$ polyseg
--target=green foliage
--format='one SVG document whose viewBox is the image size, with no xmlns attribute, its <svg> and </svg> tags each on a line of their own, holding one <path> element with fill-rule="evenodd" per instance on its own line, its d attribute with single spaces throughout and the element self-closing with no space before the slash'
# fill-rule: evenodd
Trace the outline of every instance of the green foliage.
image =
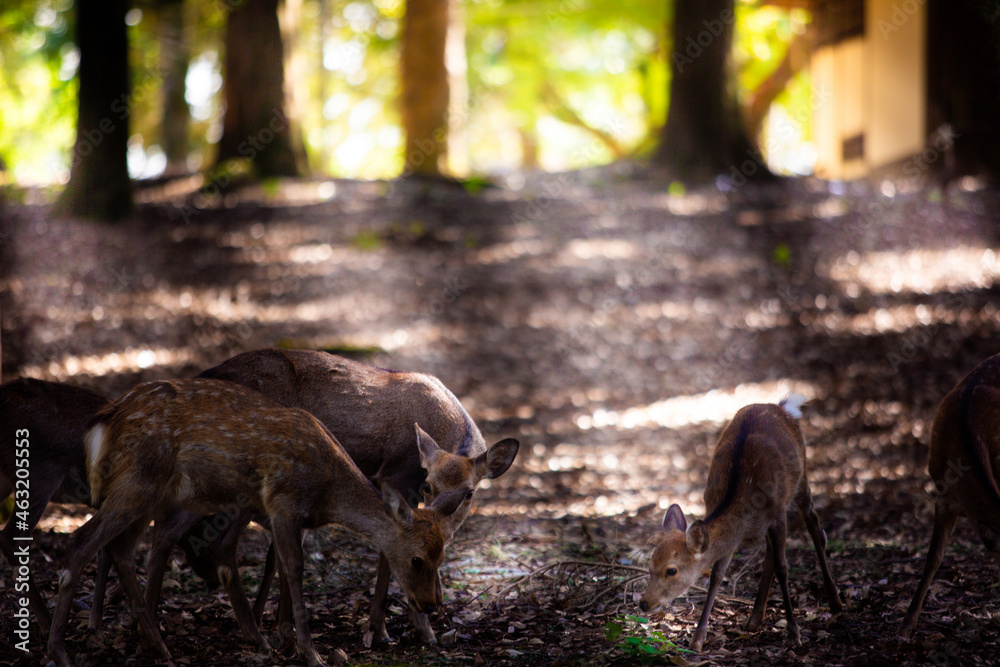
<svg viewBox="0 0 1000 667">
<path fill-rule="evenodd" d="M 791 250 L 788 244 L 784 243 L 780 243 L 774 247 L 772 254 L 772 262 L 778 266 L 785 268 L 789 267 L 791 263 Z"/>
<path fill-rule="evenodd" d="M 75 139 L 76 97 L 77 84 L 75 76 L 79 55 L 71 40 L 74 17 L 70 0 L 31 2 L 24 0 L 10 0 L 0 5 L 0 154 L 17 182 L 33 184 L 68 178 L 68 155 Z"/>
<path fill-rule="evenodd" d="M 662 631 L 652 629 L 648 619 L 633 615 L 615 616 L 605 624 L 605 638 L 623 649 L 626 656 L 646 664 L 658 658 L 677 659 L 683 664 L 682 654 L 694 654 L 690 650 L 680 647 L 668 639 Z"/>
<path fill-rule="evenodd" d="M 351 245 L 360 250 L 369 251 L 377 250 L 382 247 L 384 240 L 380 234 L 371 230 L 367 230 L 356 233 L 350 240 Z"/>
<path fill-rule="evenodd" d="M 466 72 L 465 95 L 452 109 L 450 146 L 457 175 L 497 172 L 537 163 L 547 169 L 578 168 L 649 150 L 668 109 L 671 0 L 639 0 L 629 3 L 607 0 L 469 0 L 456 14 L 464 33 Z M 397 176 L 405 165 L 398 107 L 399 52 L 406 0 L 351 0 L 345 3 L 303 0 L 297 32 L 287 48 L 299 64 L 285 85 L 296 90 L 299 107 L 294 110 L 311 163 L 320 172 L 366 178 Z M 0 151 L 18 183 L 66 178 L 75 131 L 77 51 L 72 43 L 73 0 L 8 0 L 0 11 Z M 222 45 L 228 4 L 208 0 L 187 0 L 184 5 L 189 61 L 187 98 L 191 109 L 189 165 L 210 166 L 222 129 Z M 132 72 L 130 168 L 152 174 L 163 154 L 159 147 L 162 110 L 160 16 L 155 3 L 138 3 L 128 14 Z M 742 1 L 737 4 L 735 52 L 741 89 L 752 90 L 774 70 L 795 34 L 805 29 L 808 13 Z M 808 78 L 800 78 L 778 102 L 790 108 L 810 104 Z M 470 194 L 478 193 L 487 182 L 473 177 L 462 182 Z"/>
</svg>

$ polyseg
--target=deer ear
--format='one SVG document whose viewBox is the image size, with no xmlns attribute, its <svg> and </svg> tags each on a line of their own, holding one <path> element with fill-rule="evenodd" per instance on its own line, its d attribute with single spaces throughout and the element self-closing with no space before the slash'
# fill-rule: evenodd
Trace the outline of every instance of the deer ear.
<svg viewBox="0 0 1000 667">
<path fill-rule="evenodd" d="M 699 520 L 692 523 L 686 532 L 686 540 L 687 548 L 694 554 L 699 555 L 705 552 L 709 545 L 709 537 L 707 527 L 703 520 Z"/>
<path fill-rule="evenodd" d="M 408 527 L 412 525 L 412 509 L 400 493 L 387 482 L 382 482 L 381 487 L 384 508 L 389 515 L 401 524 Z"/>
<path fill-rule="evenodd" d="M 440 516 L 445 517 L 449 516 L 455 513 L 467 495 L 465 489 L 454 489 L 440 494 L 430 505 L 429 508 L 437 511 Z"/>
<path fill-rule="evenodd" d="M 512 464 L 519 450 L 519 443 L 516 439 L 508 438 L 496 443 L 485 452 L 474 458 L 473 464 L 479 479 L 494 479 L 505 473 Z"/>
<path fill-rule="evenodd" d="M 415 422 L 416 441 L 422 467 L 426 470 L 430 470 L 430 464 L 436 454 L 440 451 L 440 447 L 433 438 Z"/>
<path fill-rule="evenodd" d="M 664 531 L 668 532 L 674 530 L 686 531 L 687 527 L 686 519 L 682 510 L 677 504 L 672 504 L 665 513 L 662 523 Z"/>
</svg>

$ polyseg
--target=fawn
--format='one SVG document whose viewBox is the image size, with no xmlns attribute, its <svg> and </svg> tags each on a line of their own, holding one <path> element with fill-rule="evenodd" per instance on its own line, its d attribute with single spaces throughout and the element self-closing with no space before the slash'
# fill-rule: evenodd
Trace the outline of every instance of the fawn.
<svg viewBox="0 0 1000 667">
<path fill-rule="evenodd" d="M 1000 559 L 1000 492 L 997 481 L 1000 476 L 1000 442 L 997 428 L 1000 423 L 1000 354 L 984 361 L 975 368 L 944 397 L 936 413 L 931 432 L 928 468 L 936 490 L 934 527 L 921 581 L 898 632 L 905 640 L 912 636 L 931 583 L 943 559 L 945 547 L 959 516 L 963 514 L 973 523 L 986 549 L 996 558 Z"/>
<path fill-rule="evenodd" d="M 803 437 L 797 422 L 804 397 L 793 393 L 778 404 L 756 404 L 742 408 L 721 435 L 710 468 L 704 498 L 707 517 L 688 526 L 681 508 L 675 504 L 670 506 L 663 519 L 664 536 L 653 552 L 649 568 L 651 578 L 639 602 L 643 611 L 655 610 L 686 592 L 704 571 L 711 569 L 709 589 L 700 620 L 689 645 L 692 650 L 700 650 L 706 638 L 709 617 L 725 572 L 736 549 L 744 542 L 765 537 L 766 549 L 758 594 L 746 626 L 749 631 L 759 629 L 763 619 L 773 577 L 777 575 L 784 602 L 788 637 L 793 644 L 801 645 L 800 633 L 794 617 L 789 593 L 785 549 L 787 508 L 794 499 L 806 523 L 817 553 L 829 605 L 834 612 L 842 611 L 843 605 L 829 570 L 825 554 L 826 538 L 814 509 L 805 472 L 805 449 Z"/>
<path fill-rule="evenodd" d="M 411 509 L 403 497 L 386 485 L 381 496 L 317 419 L 305 411 L 281 407 L 257 393 L 231 383 L 202 379 L 143 383 L 99 412 L 84 440 L 92 503 L 100 507 L 92 518 L 73 534 L 68 567 L 59 576 L 59 593 L 48 642 L 49 656 L 62 667 L 70 664 L 65 648 L 65 633 L 73 597 L 82 570 L 101 547 L 107 546 L 144 638 L 168 663 L 171 657 L 140 591 L 135 569 L 134 552 L 137 540 L 153 516 L 171 508 L 208 515 L 236 505 L 240 512 L 232 521 L 244 525 L 251 517 L 267 523 L 271 530 L 279 564 L 290 599 L 298 645 L 310 666 L 325 665 L 313 646 L 302 591 L 301 529 L 337 522 L 372 542 L 387 558 L 410 603 L 421 612 L 433 611 L 436 605 L 435 576 L 444 554 L 443 514 L 436 509 Z M 238 573 L 230 577 L 239 588 Z"/>
</svg>

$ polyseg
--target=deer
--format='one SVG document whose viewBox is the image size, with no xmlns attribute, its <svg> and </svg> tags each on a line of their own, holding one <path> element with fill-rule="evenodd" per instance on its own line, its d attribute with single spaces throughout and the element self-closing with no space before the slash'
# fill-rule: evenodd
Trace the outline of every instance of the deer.
<svg viewBox="0 0 1000 667">
<path fill-rule="evenodd" d="M 995 558 L 1000 560 L 1000 445 L 997 426 L 1000 422 L 1000 353 L 983 361 L 959 382 L 942 400 L 936 412 L 930 435 L 928 469 L 934 485 L 935 506 L 933 530 L 921 580 L 897 634 L 901 639 L 908 640 L 912 637 L 932 581 L 943 559 L 945 548 L 959 517 L 964 514 L 974 526 L 987 551 Z"/>
<path fill-rule="evenodd" d="M 239 354 L 198 376 L 228 381 L 253 389 L 279 404 L 308 410 L 328 428 L 362 472 L 372 480 L 386 480 L 415 507 L 421 500 L 429 504 L 444 496 L 458 495 L 463 499 L 444 525 L 446 544 L 450 542 L 471 509 L 474 494 L 482 480 L 498 478 L 513 464 L 520 445 L 515 438 L 502 439 L 488 448 L 482 434 L 455 395 L 437 378 L 426 374 L 386 370 L 321 351 L 262 349 Z M 390 565 L 384 555 L 380 555 L 369 624 L 374 642 L 390 641 L 385 624 Z M 150 551 L 150 605 L 156 608 L 155 579 L 164 571 L 170 548 L 167 538 Z M 273 571 L 273 549 L 268 556 L 260 591 L 253 608 L 256 622 L 261 620 Z M 425 642 L 432 643 L 437 639 L 426 615 L 409 606 L 411 620 Z M 171 531 L 175 536 L 187 530 L 196 535 L 199 527 L 181 523 Z M 444 604 L 440 579 L 436 581 L 438 608 Z"/>
<path fill-rule="evenodd" d="M 0 499 L 5 499 L 14 492 L 18 514 L 9 519 L 0 534 L 0 546 L 9 563 L 14 564 L 14 530 L 30 536 L 50 502 L 84 504 L 90 501 L 90 491 L 86 476 L 83 437 L 89 420 L 109 402 L 106 397 L 93 390 L 78 386 L 29 378 L 20 378 L 0 385 Z M 51 620 L 44 598 L 29 571 L 28 578 L 28 596 L 33 613 L 43 632 L 48 633 Z M 96 594 L 91 611 L 91 628 L 99 631 L 104 578 L 96 583 L 101 586 L 100 595 Z M 28 476 L 22 484 L 18 484 L 16 458 L 27 462 Z M 15 447 L 20 441 L 25 447 Z"/>
<path fill-rule="evenodd" d="M 742 408 L 722 433 L 710 466 L 704 498 L 707 516 L 688 525 L 679 504 L 670 505 L 663 518 L 662 526 L 665 533 L 653 551 L 649 566 L 649 581 L 639 603 L 642 612 L 655 611 L 686 592 L 706 569 L 711 571 L 707 596 L 698 624 L 689 644 L 691 650 L 700 651 L 706 639 L 709 619 L 719 588 L 732 557 L 741 544 L 764 538 L 766 547 L 758 593 L 746 626 L 748 631 L 757 631 L 762 624 L 773 578 L 777 576 L 784 603 L 788 640 L 792 645 L 801 646 L 801 635 L 794 616 L 788 583 L 788 570 L 785 549 L 787 530 L 786 513 L 793 500 L 805 521 L 817 554 L 828 604 L 834 613 L 843 611 L 843 604 L 826 560 L 826 535 L 820 526 L 807 481 L 804 438 L 797 422 L 805 397 L 793 393 L 777 404 L 754 404 Z"/>
<path fill-rule="evenodd" d="M 443 558 L 445 516 L 454 511 L 458 498 L 450 497 L 448 506 L 415 509 L 387 482 L 379 493 L 321 423 L 307 411 L 281 406 L 242 386 L 210 379 L 184 379 L 143 383 L 98 412 L 84 439 L 91 503 L 98 507 L 94 516 L 72 534 L 69 562 L 59 575 L 59 590 L 48 641 L 48 656 L 60 667 L 71 665 L 64 643 L 72 600 L 83 570 L 101 547 L 107 547 L 145 642 L 172 666 L 172 659 L 138 585 L 134 555 L 137 541 L 151 519 L 168 510 L 204 515 L 234 512 L 233 523 L 245 525 L 252 517 L 269 527 L 292 612 L 297 645 L 310 667 L 326 665 L 312 643 L 302 589 L 302 530 L 336 522 L 363 537 L 385 555 L 410 604 L 425 614 L 436 609 L 436 572 Z M 343 653 L 337 649 L 334 662 L 344 662 Z M 228 577 L 239 587 L 238 571 Z M 257 645 L 268 652 L 266 642 Z"/>
</svg>

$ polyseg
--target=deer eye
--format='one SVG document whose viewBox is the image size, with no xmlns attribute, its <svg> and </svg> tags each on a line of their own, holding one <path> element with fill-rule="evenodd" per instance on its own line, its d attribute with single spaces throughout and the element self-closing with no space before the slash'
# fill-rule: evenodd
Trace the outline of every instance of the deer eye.
<svg viewBox="0 0 1000 667">
<path fill-rule="evenodd" d="M 421 492 L 425 494 L 430 494 L 432 490 L 430 485 L 429 482 L 424 482 L 421 487 Z"/>
<path fill-rule="evenodd" d="M 414 556 L 411 561 L 411 564 L 414 569 L 419 569 L 423 565 L 423 561 L 420 557 Z"/>
<path fill-rule="evenodd" d="M 475 489 L 471 489 L 466 493 L 465 498 L 466 500 L 470 500 L 474 497 Z"/>
<path fill-rule="evenodd" d="M 671 577 L 676 575 L 677 573 L 677 569 L 675 568 L 667 568 L 665 572 L 665 577 Z"/>
</svg>

